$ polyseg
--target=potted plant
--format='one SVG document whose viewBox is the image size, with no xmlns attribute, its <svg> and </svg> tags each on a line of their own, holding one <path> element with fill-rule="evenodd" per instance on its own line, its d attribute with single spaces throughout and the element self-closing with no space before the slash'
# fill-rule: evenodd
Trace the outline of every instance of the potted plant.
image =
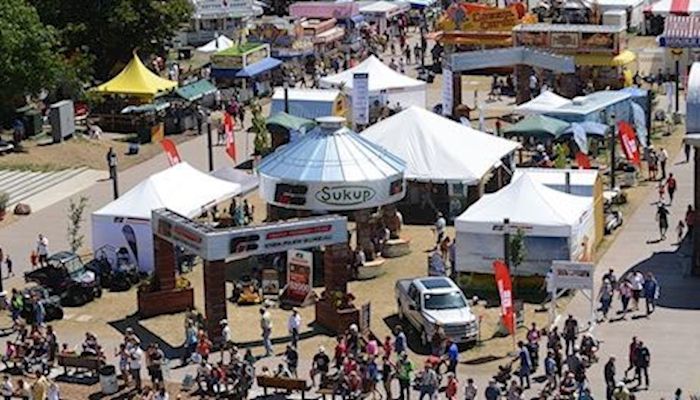
<svg viewBox="0 0 700 400">
<path fill-rule="evenodd" d="M 6 214 L 6 210 L 9 203 L 9 194 L 5 192 L 0 191 L 0 220 L 1 222 L 4 218 Z"/>
</svg>

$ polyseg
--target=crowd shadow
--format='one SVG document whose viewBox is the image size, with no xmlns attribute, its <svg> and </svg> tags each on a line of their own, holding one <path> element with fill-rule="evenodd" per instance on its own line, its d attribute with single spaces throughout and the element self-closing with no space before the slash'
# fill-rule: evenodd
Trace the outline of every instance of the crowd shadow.
<svg viewBox="0 0 700 400">
<path fill-rule="evenodd" d="M 700 277 L 690 276 L 692 246 L 692 240 L 687 234 L 674 251 L 655 252 L 648 258 L 630 267 L 625 274 L 638 270 L 643 273 L 650 272 L 654 275 L 659 284 L 659 297 L 657 301 L 657 307 L 687 310 L 695 310 L 700 309 L 700 298 L 697 294 L 700 289 Z"/>
</svg>

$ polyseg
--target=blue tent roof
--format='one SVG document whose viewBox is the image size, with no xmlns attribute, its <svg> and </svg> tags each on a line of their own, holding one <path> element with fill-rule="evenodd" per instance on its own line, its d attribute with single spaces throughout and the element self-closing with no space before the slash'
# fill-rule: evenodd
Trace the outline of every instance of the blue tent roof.
<svg viewBox="0 0 700 400">
<path fill-rule="evenodd" d="M 272 57 L 268 57 L 257 62 L 247 66 L 236 73 L 236 77 L 243 78 L 250 77 L 254 77 L 265 72 L 273 69 L 279 67 L 282 63 L 282 61 Z"/>
</svg>

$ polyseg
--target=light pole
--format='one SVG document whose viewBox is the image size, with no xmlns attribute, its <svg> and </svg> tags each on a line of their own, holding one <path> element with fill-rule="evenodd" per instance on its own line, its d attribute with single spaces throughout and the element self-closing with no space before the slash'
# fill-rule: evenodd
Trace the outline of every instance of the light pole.
<svg viewBox="0 0 700 400">
<path fill-rule="evenodd" d="M 673 54 L 675 61 L 675 114 L 679 113 L 679 101 L 680 69 L 680 58 L 683 53 L 683 49 L 672 49 L 671 52 Z"/>
<path fill-rule="evenodd" d="M 113 185 L 113 198 L 116 199 L 119 197 L 118 182 L 117 160 L 117 156 L 112 147 L 110 147 L 106 156 L 106 160 L 108 164 L 109 170 L 109 175 Z"/>
<path fill-rule="evenodd" d="M 284 112 L 288 114 L 289 112 L 289 94 L 288 96 L 289 89 L 289 85 L 287 81 L 286 80 L 283 84 L 284 94 Z"/>
<path fill-rule="evenodd" d="M 207 121 L 207 142 L 208 156 L 208 160 L 209 170 L 210 172 L 214 170 L 213 157 L 212 130 L 211 125 L 211 121 Z"/>
<path fill-rule="evenodd" d="M 617 130 L 615 118 L 615 114 L 611 112 L 610 116 L 611 130 L 610 145 L 609 143 L 610 149 L 610 176 L 611 190 L 615 190 L 615 171 L 616 157 L 615 152 L 616 136 Z"/>
</svg>

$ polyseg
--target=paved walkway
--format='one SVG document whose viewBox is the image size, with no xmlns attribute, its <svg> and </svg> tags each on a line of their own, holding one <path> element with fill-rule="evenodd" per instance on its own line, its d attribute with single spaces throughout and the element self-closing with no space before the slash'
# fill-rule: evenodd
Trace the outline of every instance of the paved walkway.
<svg viewBox="0 0 700 400">
<path fill-rule="evenodd" d="M 692 204 L 693 178 L 693 162 L 686 164 L 682 152 L 676 160 L 669 163 L 671 172 L 677 177 L 678 189 L 674 202 L 670 208 L 669 231 L 666 240 L 660 241 L 655 214 L 658 192 L 652 189 L 647 198 L 623 225 L 623 230 L 598 264 L 596 272 L 596 294 L 604 272 L 613 267 L 618 278 L 627 271 L 634 269 L 653 272 L 660 283 L 659 309 L 648 319 L 637 313 L 626 320 L 599 323 L 594 332 L 596 337 L 603 340 L 601 347 L 601 361 L 590 369 L 588 377 L 593 384 L 595 398 L 605 398 L 603 368 L 610 355 L 616 355 L 618 378 L 622 378 L 622 374 L 627 367 L 628 345 L 632 337 L 636 336 L 648 346 L 651 352 L 650 389 L 639 394 L 638 398 L 647 399 L 671 398 L 676 388 L 681 387 L 686 394 L 699 391 L 700 373 L 696 361 L 700 355 L 700 340 L 698 340 L 700 299 L 697 294 L 700 287 L 700 279 L 688 276 L 690 245 L 687 241 L 681 246 L 677 246 L 675 228 L 679 219 L 683 219 L 688 204 Z M 589 305 L 583 296 L 577 294 L 567 310 L 580 320 L 584 320 L 589 314 Z M 621 308 L 619 300 L 615 299 L 612 310 L 616 311 Z"/>
</svg>

